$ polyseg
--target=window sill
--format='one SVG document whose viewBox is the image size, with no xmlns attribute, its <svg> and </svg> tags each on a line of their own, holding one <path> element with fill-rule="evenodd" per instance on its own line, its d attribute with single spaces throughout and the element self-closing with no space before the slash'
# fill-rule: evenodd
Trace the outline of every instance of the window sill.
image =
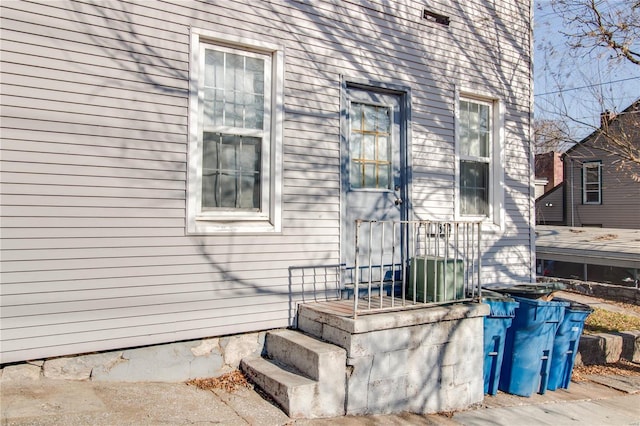
<svg viewBox="0 0 640 426">
<path fill-rule="evenodd" d="M 196 220 L 198 219 L 188 222 L 187 235 L 228 234 L 236 234 L 241 233 L 245 234 L 260 233 L 277 233 L 282 231 L 268 220 L 264 219 L 240 220 L 222 220 L 218 219 Z"/>
</svg>

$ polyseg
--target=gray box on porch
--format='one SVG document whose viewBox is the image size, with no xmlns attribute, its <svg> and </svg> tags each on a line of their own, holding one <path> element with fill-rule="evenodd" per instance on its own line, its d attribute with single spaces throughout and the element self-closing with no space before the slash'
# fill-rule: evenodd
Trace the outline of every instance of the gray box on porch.
<svg viewBox="0 0 640 426">
<path fill-rule="evenodd" d="M 411 263 L 409 281 L 407 285 L 407 294 L 408 298 L 413 299 L 414 295 L 414 282 L 415 284 L 415 293 L 417 301 L 424 301 L 426 291 L 426 302 L 443 302 L 464 299 L 464 265 L 463 260 L 457 259 L 438 257 L 413 257 Z"/>
</svg>

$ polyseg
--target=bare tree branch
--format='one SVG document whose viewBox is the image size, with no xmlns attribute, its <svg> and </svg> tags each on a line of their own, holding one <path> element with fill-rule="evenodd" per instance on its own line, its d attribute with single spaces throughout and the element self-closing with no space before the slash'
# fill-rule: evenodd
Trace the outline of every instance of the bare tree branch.
<svg viewBox="0 0 640 426">
<path fill-rule="evenodd" d="M 626 60 L 636 65 L 640 65 L 640 2 L 636 1 L 624 0 L 614 2 L 606 0 L 552 0 L 552 9 L 562 18 L 567 29 L 561 33 L 566 36 L 568 45 L 573 49 L 573 54 L 577 56 L 584 55 L 585 51 L 590 52 L 599 49 L 613 53 L 611 59 L 621 59 Z"/>
</svg>

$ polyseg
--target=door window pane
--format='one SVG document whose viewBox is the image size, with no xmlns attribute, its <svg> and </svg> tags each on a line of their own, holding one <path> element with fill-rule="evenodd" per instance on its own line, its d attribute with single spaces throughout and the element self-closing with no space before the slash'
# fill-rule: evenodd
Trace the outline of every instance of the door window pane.
<svg viewBox="0 0 640 426">
<path fill-rule="evenodd" d="M 351 103 L 349 112 L 350 128 L 349 138 L 350 170 L 350 178 L 351 188 L 364 188 L 387 189 L 391 188 L 391 132 L 390 111 L 388 107 L 356 103 Z"/>
</svg>

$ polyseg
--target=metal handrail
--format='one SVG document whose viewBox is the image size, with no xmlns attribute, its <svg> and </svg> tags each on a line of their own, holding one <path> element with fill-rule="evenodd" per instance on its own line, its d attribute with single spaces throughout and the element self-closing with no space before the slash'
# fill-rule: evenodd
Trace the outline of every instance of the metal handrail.
<svg viewBox="0 0 640 426">
<path fill-rule="evenodd" d="M 360 219 L 355 221 L 355 249 L 353 318 L 357 318 L 359 313 L 402 308 L 407 306 L 428 305 L 474 300 L 478 300 L 481 296 L 481 222 L 443 221 L 381 221 Z M 361 286 L 367 292 L 361 297 Z M 362 301 L 366 301 L 366 307 L 359 306 Z M 373 296 L 374 289 L 378 291 L 378 296 Z M 371 306 L 375 301 L 377 306 Z"/>
</svg>

